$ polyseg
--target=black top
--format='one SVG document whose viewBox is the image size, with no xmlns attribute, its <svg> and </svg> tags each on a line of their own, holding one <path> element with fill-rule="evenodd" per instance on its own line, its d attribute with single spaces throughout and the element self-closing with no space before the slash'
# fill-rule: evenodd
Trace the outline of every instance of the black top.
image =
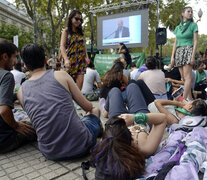
<svg viewBox="0 0 207 180">
<path fill-rule="evenodd" d="M 165 78 L 169 78 L 177 80 L 181 80 L 181 76 L 179 71 L 177 67 L 174 67 L 170 72 L 166 71 L 164 72 L 165 74 Z"/>
<path fill-rule="evenodd" d="M 103 86 L 102 87 L 100 91 L 100 98 L 105 98 L 106 99 L 110 90 L 114 87 L 121 88 L 122 84 L 120 81 L 117 80 L 111 83 L 113 84 L 109 87 Z"/>
</svg>

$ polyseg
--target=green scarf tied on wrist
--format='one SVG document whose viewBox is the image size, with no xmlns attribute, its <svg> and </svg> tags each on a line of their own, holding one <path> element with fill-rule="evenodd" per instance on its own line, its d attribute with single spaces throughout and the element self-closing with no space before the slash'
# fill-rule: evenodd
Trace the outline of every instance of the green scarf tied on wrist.
<svg viewBox="0 0 207 180">
<path fill-rule="evenodd" d="M 180 30 L 182 34 L 186 31 L 189 26 L 191 22 L 190 20 L 186 20 L 188 21 L 183 22 L 185 21 L 181 21 L 178 27 Z"/>
</svg>

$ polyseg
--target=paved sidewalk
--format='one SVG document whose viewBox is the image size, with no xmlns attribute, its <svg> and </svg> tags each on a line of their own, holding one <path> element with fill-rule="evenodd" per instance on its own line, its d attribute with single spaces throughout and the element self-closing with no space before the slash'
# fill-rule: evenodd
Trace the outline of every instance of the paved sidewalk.
<svg viewBox="0 0 207 180">
<path fill-rule="evenodd" d="M 38 180 L 83 180 L 81 166 L 81 162 L 89 160 L 90 156 L 74 160 L 66 161 L 60 161 L 56 162 L 45 159 L 38 149 L 37 143 L 32 143 L 18 149 L 14 151 L 0 156 L 0 180 L 27 180 L 31 179 Z M 87 176 L 89 180 L 95 180 L 94 175 L 95 171 L 94 167 L 87 171 Z M 84 115 L 84 113 L 81 109 L 77 111 L 80 116 Z M 104 124 L 108 120 L 101 116 L 102 123 Z M 99 107 L 99 102 L 93 102 L 95 107 Z M 203 179 L 203 174 L 199 173 L 199 179 Z M 165 133 L 163 138 L 165 139 L 168 135 Z"/>
<path fill-rule="evenodd" d="M 81 180 L 83 179 L 82 175 L 81 162 L 86 161 L 90 158 L 90 156 L 74 160 L 66 161 L 60 161 L 56 162 L 45 159 L 38 149 L 37 143 L 32 143 L 18 149 L 14 151 L 0 156 L 0 180 L 9 180 L 13 179 L 18 180 L 26 180 L 30 179 L 39 180 L 49 180 L 53 179 L 62 180 Z M 89 180 L 93 180 L 94 178 L 95 168 L 91 168 L 87 172 L 87 176 Z M 94 106 L 99 107 L 99 102 L 93 102 Z M 83 110 L 78 110 L 79 115 L 84 114 Z M 101 117 L 103 124 L 106 120 L 105 118 Z"/>
</svg>

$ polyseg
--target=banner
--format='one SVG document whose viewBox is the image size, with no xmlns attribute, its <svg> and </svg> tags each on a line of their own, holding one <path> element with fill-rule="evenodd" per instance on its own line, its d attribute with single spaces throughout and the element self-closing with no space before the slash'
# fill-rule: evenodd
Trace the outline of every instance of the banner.
<svg viewBox="0 0 207 180">
<path fill-rule="evenodd" d="M 13 45 L 14 43 L 17 47 L 18 49 L 19 42 L 18 35 L 14 36 L 13 37 Z"/>
<path fill-rule="evenodd" d="M 119 58 L 121 56 L 118 54 L 96 54 L 94 61 L 95 68 L 102 77 L 106 72 L 108 70 L 111 68 L 113 63 L 115 59 Z M 138 68 L 143 64 L 145 63 L 145 53 L 130 53 L 132 60 L 132 62 L 136 62 L 135 63 Z"/>
</svg>

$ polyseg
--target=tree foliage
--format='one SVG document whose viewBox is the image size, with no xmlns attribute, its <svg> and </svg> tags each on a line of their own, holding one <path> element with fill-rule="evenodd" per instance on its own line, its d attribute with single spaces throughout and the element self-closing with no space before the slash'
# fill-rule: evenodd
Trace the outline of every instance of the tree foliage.
<svg viewBox="0 0 207 180">
<path fill-rule="evenodd" d="M 57 37 L 60 31 L 61 25 L 64 19 L 67 15 L 69 10 L 71 0 L 43 0 L 45 1 L 40 0 L 36 0 L 36 10 L 37 34 L 38 40 L 41 42 L 45 49 L 48 55 L 51 53 L 54 53 L 57 43 Z M 26 10 L 27 13 L 31 19 L 34 19 L 34 5 L 32 0 L 15 0 L 17 7 Z M 44 21 L 43 23 L 43 19 L 47 20 L 46 22 Z"/>
<path fill-rule="evenodd" d="M 75 0 L 77 1 L 71 0 L 36 0 L 37 23 L 38 39 L 45 48 L 47 53 L 49 54 L 55 50 L 55 48 L 59 47 L 61 31 L 65 26 L 65 21 L 69 13 L 74 9 L 79 9 L 83 13 L 83 17 L 84 21 L 83 26 L 87 42 L 87 43 L 91 44 L 91 16 L 90 11 L 89 13 L 90 8 L 100 6 L 104 4 L 119 3 L 125 0 Z M 148 36 L 149 40 L 148 47 L 142 48 L 133 48 L 129 51 L 134 52 L 145 52 L 149 55 L 154 55 L 156 47 L 155 38 L 155 33 L 157 25 L 157 10 L 155 2 L 148 5 L 142 5 L 138 7 L 126 8 L 121 9 L 98 13 L 93 15 L 93 30 L 94 40 L 95 46 L 97 39 L 97 17 L 102 16 L 129 11 L 146 8 L 149 8 L 149 34 Z M 160 1 L 159 6 L 159 21 L 160 27 L 164 27 L 168 28 L 173 31 L 176 25 L 178 25 L 180 13 L 184 6 L 186 6 L 186 0 L 166 0 L 164 4 L 163 1 Z M 33 0 L 15 0 L 19 8 L 26 9 L 27 13 L 32 20 L 34 16 L 33 11 Z M 164 45 L 167 46 L 168 44 Z"/>
<path fill-rule="evenodd" d="M 30 35 L 34 33 L 30 31 L 26 31 L 13 25 L 7 25 L 4 23 L 2 23 L 0 27 L 0 38 L 3 38 L 8 40 L 12 42 L 13 42 L 13 36 L 14 36 L 18 35 L 19 41 L 19 49 L 21 49 L 24 45 L 28 43 L 32 43 L 33 41 L 33 36 Z"/>
</svg>

